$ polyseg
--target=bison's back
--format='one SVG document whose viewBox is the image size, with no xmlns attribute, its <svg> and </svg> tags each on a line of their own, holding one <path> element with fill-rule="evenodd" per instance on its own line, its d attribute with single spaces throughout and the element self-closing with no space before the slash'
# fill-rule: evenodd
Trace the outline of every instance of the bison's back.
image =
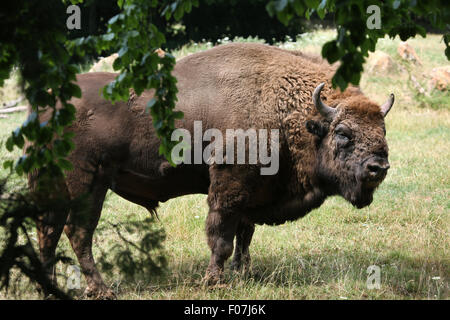
<svg viewBox="0 0 450 320">
<path fill-rule="evenodd" d="M 190 55 L 178 61 L 173 74 L 178 78 L 179 98 L 178 106 L 188 117 L 206 120 L 217 128 L 222 128 L 224 123 L 233 128 L 258 127 L 279 127 L 273 120 L 278 118 L 280 97 L 287 91 L 301 91 L 306 93 L 298 99 L 310 102 L 310 93 L 318 83 L 323 82 L 332 71 L 331 67 L 316 57 L 261 44 L 235 43 L 216 47 L 206 51 Z"/>
</svg>

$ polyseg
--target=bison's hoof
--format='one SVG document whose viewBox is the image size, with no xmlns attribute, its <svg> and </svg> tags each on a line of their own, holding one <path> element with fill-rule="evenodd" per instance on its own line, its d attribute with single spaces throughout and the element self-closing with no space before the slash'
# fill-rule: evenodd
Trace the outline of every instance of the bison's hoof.
<svg viewBox="0 0 450 320">
<path fill-rule="evenodd" d="M 221 270 L 215 269 L 208 269 L 206 272 L 204 279 L 203 277 L 203 282 L 208 286 L 214 286 L 220 283 L 223 279 L 223 273 Z"/>
<path fill-rule="evenodd" d="M 97 288 L 87 287 L 84 293 L 85 296 L 91 299 L 100 300 L 113 300 L 117 299 L 115 293 L 111 290 L 107 288 Z"/>
<path fill-rule="evenodd" d="M 241 261 L 237 261 L 233 260 L 230 266 L 230 269 L 235 272 L 239 272 L 243 269 L 243 265 L 242 265 Z"/>
<path fill-rule="evenodd" d="M 230 269 L 235 272 L 240 272 L 245 273 L 249 271 L 250 267 L 250 256 L 245 256 L 247 257 L 243 257 L 240 259 L 233 259 L 232 263 L 231 261 Z"/>
</svg>

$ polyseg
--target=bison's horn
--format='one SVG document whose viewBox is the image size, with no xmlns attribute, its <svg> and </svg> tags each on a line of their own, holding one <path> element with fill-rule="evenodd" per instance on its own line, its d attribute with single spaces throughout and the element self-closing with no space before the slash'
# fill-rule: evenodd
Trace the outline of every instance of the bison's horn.
<svg viewBox="0 0 450 320">
<path fill-rule="evenodd" d="M 320 94 L 325 84 L 326 83 L 320 83 L 315 89 L 312 96 L 313 102 L 315 106 L 321 115 L 325 117 L 326 119 L 331 120 L 333 119 L 336 113 L 336 109 L 328 106 L 321 101 Z"/>
<path fill-rule="evenodd" d="M 395 98 L 393 93 L 391 93 L 389 98 L 380 108 L 381 112 L 383 116 L 384 117 L 385 117 L 392 107 L 394 102 Z"/>
</svg>

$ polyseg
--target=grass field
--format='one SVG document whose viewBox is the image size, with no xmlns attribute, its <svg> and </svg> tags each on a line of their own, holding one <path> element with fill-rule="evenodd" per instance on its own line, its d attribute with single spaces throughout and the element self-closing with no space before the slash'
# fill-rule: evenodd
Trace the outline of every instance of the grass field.
<svg viewBox="0 0 450 320">
<path fill-rule="evenodd" d="M 163 203 L 158 211 L 160 219 L 156 227 L 163 228 L 167 236 L 164 246 L 168 261 L 168 269 L 165 275 L 149 281 L 143 278 L 127 282 L 117 270 L 105 279 L 121 299 L 448 299 L 450 270 L 450 200 L 450 94 L 433 91 L 427 98 L 418 97 L 408 80 L 408 74 L 404 72 L 378 75 L 365 72 L 361 82 L 362 90 L 375 101 L 382 103 L 391 91 L 396 94 L 396 103 L 386 119 L 391 168 L 386 179 L 375 194 L 373 204 L 359 211 L 339 197 L 330 198 L 319 208 L 300 220 L 277 227 L 258 226 L 250 249 L 253 264 L 247 274 L 226 272 L 227 286 L 207 288 L 200 282 L 209 261 L 209 252 L 204 231 L 207 209 L 205 195 L 196 195 L 183 197 Z M 147 211 L 110 193 L 104 205 L 99 231 L 95 236 L 94 253 L 96 257 L 119 241 L 117 235 L 108 227 L 109 223 L 124 225 L 130 221 L 140 221 L 149 216 Z M 407 66 L 425 88 L 427 79 L 426 75 L 432 68 L 449 64 L 444 55 L 444 46 L 439 35 L 431 35 L 426 38 L 419 38 L 409 41 L 424 63 L 419 67 L 412 65 Z M 299 49 L 311 52 L 320 52 L 320 46 L 335 35 L 333 31 L 318 31 L 278 45 L 291 49 Z M 4 140 L 24 119 L 25 114 L 15 114 L 6 119 L 0 119 L 0 140 Z M 371 264 L 381 268 L 381 288 L 371 290 L 366 287 L 367 269 Z M 38 297 L 33 288 L 19 283 L 18 296 L 0 291 L 0 299 L 33 299 Z M 390 54 L 396 63 L 402 63 L 395 52 L 400 40 L 383 39 L 376 48 Z M 209 48 L 211 44 L 191 44 L 173 53 L 178 57 Z M 10 154 L 2 146 L 0 153 L 1 161 L 18 157 L 19 151 Z M 63 235 L 60 248 L 72 254 L 67 239 Z M 4 99 L 14 99 L 14 87 L 2 95 Z M 13 188 L 20 183 L 21 178 L 15 177 L 9 187 Z M 129 234 L 130 239 L 139 239 L 139 234 Z M 256 39 L 239 39 L 236 41 L 259 41 Z"/>
</svg>

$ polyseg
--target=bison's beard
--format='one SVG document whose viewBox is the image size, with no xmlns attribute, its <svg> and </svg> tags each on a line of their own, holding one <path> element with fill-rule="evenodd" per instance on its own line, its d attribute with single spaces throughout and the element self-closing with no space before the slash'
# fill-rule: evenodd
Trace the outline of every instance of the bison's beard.
<svg viewBox="0 0 450 320">
<path fill-rule="evenodd" d="M 349 188 L 346 192 L 343 193 L 344 198 L 351 203 L 351 204 L 359 209 L 363 208 L 371 204 L 373 200 L 373 194 L 379 183 L 375 185 L 374 184 L 368 185 L 361 182 L 357 181 L 353 188 Z"/>
<path fill-rule="evenodd" d="M 323 180 L 323 186 L 329 195 L 340 195 L 354 206 L 360 209 L 365 207 L 371 204 L 373 200 L 373 195 L 377 187 L 381 184 L 384 179 L 384 175 L 380 180 L 366 180 L 357 169 L 356 173 L 348 176 L 335 177 L 334 179 L 326 178 L 327 176 L 324 171 L 320 172 L 320 176 Z M 328 175 L 329 178 L 332 175 Z"/>
<path fill-rule="evenodd" d="M 363 208 L 371 204 L 373 200 L 373 194 L 375 190 L 375 188 L 370 188 L 368 189 L 360 189 L 356 197 L 355 197 L 350 201 L 353 205 L 359 209 Z"/>
</svg>

